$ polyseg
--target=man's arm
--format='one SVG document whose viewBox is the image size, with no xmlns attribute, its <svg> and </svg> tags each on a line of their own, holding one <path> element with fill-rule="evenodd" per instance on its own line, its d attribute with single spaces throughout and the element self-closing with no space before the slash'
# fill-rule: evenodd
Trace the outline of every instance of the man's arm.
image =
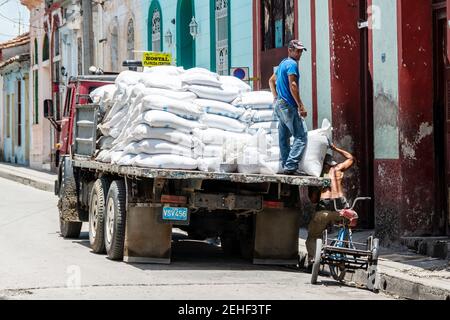
<svg viewBox="0 0 450 320">
<path fill-rule="evenodd" d="M 346 158 L 346 160 L 336 166 L 336 170 L 343 171 L 345 171 L 349 169 L 354 164 L 355 160 L 355 159 L 353 156 L 353 155 L 346 151 L 337 147 L 333 144 L 331 146 L 332 149 L 340 154 Z"/>
<path fill-rule="evenodd" d="M 278 98 L 278 96 L 276 88 L 276 84 L 277 78 L 275 74 L 273 74 L 271 78 L 269 80 L 269 85 L 274 98 L 274 100 Z"/>
<path fill-rule="evenodd" d="M 307 111 L 301 99 L 297 82 L 297 76 L 295 75 L 289 75 L 290 90 L 292 95 L 294 98 L 298 106 L 299 112 L 302 117 L 306 117 L 307 115 Z"/>
</svg>

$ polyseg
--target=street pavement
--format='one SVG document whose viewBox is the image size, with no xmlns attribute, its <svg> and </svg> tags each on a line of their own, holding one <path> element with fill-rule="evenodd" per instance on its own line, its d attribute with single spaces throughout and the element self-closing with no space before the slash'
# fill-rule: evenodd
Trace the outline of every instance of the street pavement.
<svg viewBox="0 0 450 320">
<path fill-rule="evenodd" d="M 164 300 L 181 299 L 270 300 L 382 300 L 393 298 L 381 293 L 376 294 L 364 289 L 339 284 L 328 278 L 321 278 L 319 285 L 314 286 L 310 284 L 310 275 L 292 268 L 278 267 L 255 266 L 246 261 L 224 256 L 218 247 L 203 242 L 185 241 L 181 233 L 176 234 L 174 239 L 171 265 L 141 265 L 110 261 L 103 255 L 95 255 L 90 251 L 86 224 L 79 240 L 64 240 L 59 235 L 58 215 L 56 205 L 58 200 L 52 193 L 42 191 L 11 181 L 0 178 L 0 250 L 2 257 L 0 261 L 0 299 L 147 299 Z"/>
</svg>

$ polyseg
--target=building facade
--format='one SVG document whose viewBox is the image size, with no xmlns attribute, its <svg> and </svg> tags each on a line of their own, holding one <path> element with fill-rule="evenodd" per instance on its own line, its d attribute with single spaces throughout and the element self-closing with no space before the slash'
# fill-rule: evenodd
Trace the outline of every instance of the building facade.
<svg viewBox="0 0 450 320">
<path fill-rule="evenodd" d="M 1 127 L 0 135 L 2 160 L 10 163 L 24 165 L 29 165 L 30 157 L 30 121 L 29 96 L 28 92 L 29 86 L 29 69 L 30 63 L 29 46 L 30 38 L 28 33 L 11 40 L 0 44 L 0 56 L 1 100 Z"/>
</svg>

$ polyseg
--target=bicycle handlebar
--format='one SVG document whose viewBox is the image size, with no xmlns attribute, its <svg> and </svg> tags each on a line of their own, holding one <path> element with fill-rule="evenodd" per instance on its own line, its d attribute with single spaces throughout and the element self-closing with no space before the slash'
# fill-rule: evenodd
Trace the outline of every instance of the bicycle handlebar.
<svg viewBox="0 0 450 320">
<path fill-rule="evenodd" d="M 351 206 L 350 210 L 353 210 L 356 205 L 359 201 L 365 201 L 372 200 L 372 198 L 370 197 L 358 197 L 353 201 L 353 205 Z M 337 212 L 340 212 L 338 211 L 342 210 L 346 208 L 340 209 L 338 210 L 336 202 L 337 199 L 333 199 L 334 203 L 334 207 Z"/>
</svg>

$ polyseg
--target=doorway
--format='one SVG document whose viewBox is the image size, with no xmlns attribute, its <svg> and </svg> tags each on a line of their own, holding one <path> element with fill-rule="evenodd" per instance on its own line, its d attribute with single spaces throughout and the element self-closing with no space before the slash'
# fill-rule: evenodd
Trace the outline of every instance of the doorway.
<svg viewBox="0 0 450 320">
<path fill-rule="evenodd" d="M 448 227 L 449 219 L 448 197 L 449 187 L 448 147 L 449 139 L 449 129 L 448 127 L 450 98 L 448 93 L 450 92 L 450 66 L 447 53 L 447 25 L 446 2 L 445 1 L 433 4 L 433 79 L 434 85 L 433 114 L 434 136 L 434 153 L 435 171 L 434 175 L 435 201 L 435 213 L 432 219 L 433 231 L 433 235 L 443 235 L 450 231 Z"/>
<path fill-rule="evenodd" d="M 194 68 L 195 64 L 195 43 L 193 38 L 190 33 L 190 29 L 189 25 L 195 15 L 193 0 L 178 0 L 177 17 L 177 65 L 182 66 L 186 69 Z"/>
</svg>

